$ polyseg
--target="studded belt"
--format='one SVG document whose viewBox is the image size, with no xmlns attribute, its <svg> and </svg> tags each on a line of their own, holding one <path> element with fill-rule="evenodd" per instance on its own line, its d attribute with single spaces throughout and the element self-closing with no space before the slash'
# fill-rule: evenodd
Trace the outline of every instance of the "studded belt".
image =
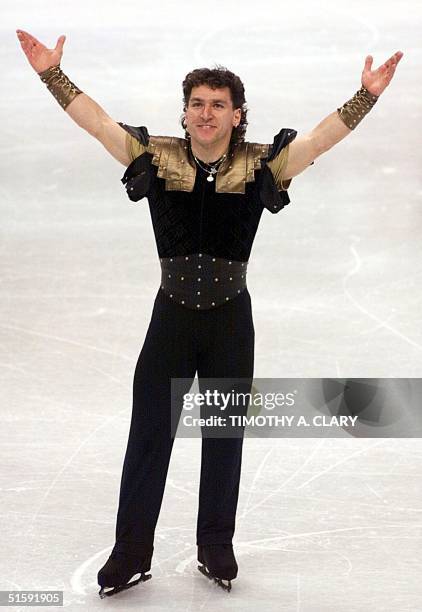
<svg viewBox="0 0 422 612">
<path fill-rule="evenodd" d="M 211 309 L 217 307 L 239 295 L 246 287 L 247 262 L 243 262 L 219 258 L 201 253 L 160 259 L 162 272 L 161 283 L 161 289 L 172 299 L 185 307 L 197 310 Z"/>
</svg>

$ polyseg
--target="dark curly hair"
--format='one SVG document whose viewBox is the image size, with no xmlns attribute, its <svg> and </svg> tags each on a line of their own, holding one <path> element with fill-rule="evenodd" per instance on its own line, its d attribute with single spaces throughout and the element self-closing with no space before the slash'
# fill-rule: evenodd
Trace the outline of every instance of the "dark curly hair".
<svg viewBox="0 0 422 612">
<path fill-rule="evenodd" d="M 238 127 L 233 127 L 231 136 L 230 145 L 237 144 L 243 142 L 245 138 L 246 129 L 248 124 L 247 119 L 247 114 L 248 110 L 246 104 L 244 86 L 239 77 L 223 66 L 217 65 L 214 69 L 204 68 L 195 69 L 187 74 L 182 84 L 183 90 L 183 109 L 184 113 L 181 117 L 181 124 L 185 131 L 185 138 L 191 138 L 186 130 L 185 114 L 191 93 L 193 87 L 205 85 L 213 89 L 218 89 L 228 87 L 230 91 L 233 107 L 235 109 L 241 108 L 241 118 Z"/>
</svg>

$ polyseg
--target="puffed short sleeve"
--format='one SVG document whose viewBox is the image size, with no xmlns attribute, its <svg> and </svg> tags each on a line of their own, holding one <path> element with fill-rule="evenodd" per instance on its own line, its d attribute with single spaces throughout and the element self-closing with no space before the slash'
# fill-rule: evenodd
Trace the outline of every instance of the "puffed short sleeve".
<svg viewBox="0 0 422 612">
<path fill-rule="evenodd" d="M 130 160 L 133 161 L 142 154 L 146 152 L 148 146 L 149 140 L 149 136 L 147 128 L 144 126 L 136 127 L 127 125 L 119 122 L 119 124 L 122 128 L 126 130 L 126 147 Z"/>
<path fill-rule="evenodd" d="M 119 123 L 127 132 L 127 138 L 126 143 L 129 156 L 132 161 L 127 168 L 121 181 L 125 186 L 128 196 L 131 201 L 138 201 L 147 196 L 150 188 L 151 180 L 151 155 L 146 154 L 150 138 L 146 126 L 134 127 Z"/>
<path fill-rule="evenodd" d="M 289 147 L 288 143 L 279 153 L 276 157 L 266 162 L 268 167 L 269 167 L 274 178 L 274 181 L 279 191 L 287 191 L 291 181 L 291 179 L 287 180 L 283 179 L 287 165 L 288 161 Z"/>
<path fill-rule="evenodd" d="M 284 176 L 288 161 L 289 145 L 297 135 L 297 131 L 287 128 L 283 128 L 274 138 L 273 144 L 270 147 L 270 152 L 262 167 L 259 192 L 262 205 L 272 213 L 276 213 L 283 209 L 290 201 L 287 191 L 291 181 L 291 179 L 285 181 Z"/>
</svg>

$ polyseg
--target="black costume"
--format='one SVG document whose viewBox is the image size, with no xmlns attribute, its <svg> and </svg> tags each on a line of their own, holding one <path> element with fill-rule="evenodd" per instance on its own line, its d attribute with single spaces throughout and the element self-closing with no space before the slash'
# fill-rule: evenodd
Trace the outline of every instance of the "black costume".
<svg viewBox="0 0 422 612">
<path fill-rule="evenodd" d="M 147 196 L 162 270 L 162 277 L 145 341 L 137 363 L 134 377 L 132 418 L 122 477 L 117 521 L 115 550 L 136 553 L 152 547 L 173 443 L 170 430 L 170 378 L 185 378 L 192 381 L 197 371 L 201 391 L 201 378 L 231 377 L 247 379 L 252 385 L 254 352 L 254 332 L 250 296 L 246 286 L 246 268 L 255 235 L 264 207 L 274 214 L 290 202 L 284 183 L 277 184 L 268 163 L 286 152 L 285 148 L 296 136 L 296 131 L 283 129 L 275 138 L 272 146 L 244 142 L 233 146 L 228 157 L 219 169 L 216 182 L 208 182 L 206 172 L 194 163 L 187 139 L 150 137 L 145 127 L 137 128 L 120 124 L 131 136 L 132 143 L 139 143 L 139 154 L 128 167 L 122 180 L 132 202 Z M 235 517 L 238 498 L 243 437 L 237 438 L 203 438 L 197 538 L 198 545 L 231 543 L 235 528 Z"/>
</svg>

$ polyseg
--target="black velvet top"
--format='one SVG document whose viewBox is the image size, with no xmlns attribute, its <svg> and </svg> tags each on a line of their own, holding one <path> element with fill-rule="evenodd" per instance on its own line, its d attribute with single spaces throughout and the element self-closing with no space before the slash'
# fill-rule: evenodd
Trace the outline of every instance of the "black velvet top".
<svg viewBox="0 0 422 612">
<path fill-rule="evenodd" d="M 267 158 L 261 159 L 261 167 L 254 171 L 254 180 L 245 183 L 245 193 L 217 193 L 215 187 L 216 183 L 206 181 L 208 174 L 197 165 L 193 191 L 166 190 L 166 180 L 157 176 L 157 166 L 152 163 L 153 154 L 145 151 L 129 165 L 122 179 L 130 199 L 135 202 L 147 196 L 159 257 L 164 258 L 201 253 L 220 258 L 242 262 L 248 261 L 256 231 L 264 208 L 273 213 L 279 211 L 290 202 L 287 191 L 279 191 L 275 183 L 273 175 L 266 162 L 274 158 L 288 144 L 296 137 L 297 132 L 291 129 L 282 129 L 275 137 Z M 123 124 L 119 124 L 144 145 L 148 145 L 149 137 L 146 127 L 136 128 Z"/>
</svg>

